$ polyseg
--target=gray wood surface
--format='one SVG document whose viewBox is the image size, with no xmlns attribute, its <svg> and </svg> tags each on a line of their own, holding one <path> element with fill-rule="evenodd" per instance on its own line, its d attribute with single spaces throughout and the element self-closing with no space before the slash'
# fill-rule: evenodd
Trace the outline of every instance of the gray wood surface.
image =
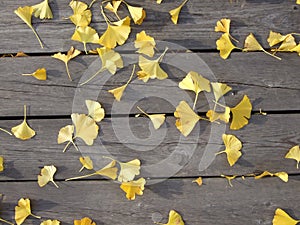
<svg viewBox="0 0 300 225">
<path fill-rule="evenodd" d="M 241 0 L 232 2 L 225 0 L 220 2 L 216 0 L 194 1 L 189 1 L 183 9 L 177 27 L 172 23 L 169 16 L 168 11 L 175 8 L 179 5 L 180 1 L 172 2 L 163 2 L 162 5 L 157 5 L 153 0 L 142 0 L 138 4 L 133 1 L 127 2 L 143 6 L 147 12 L 147 17 L 144 23 L 140 26 L 134 25 L 132 31 L 129 42 L 133 42 L 136 33 L 144 29 L 158 40 L 163 40 L 182 45 L 190 49 L 216 49 L 215 41 L 219 38 L 220 34 L 214 32 L 214 28 L 217 21 L 225 17 L 232 19 L 232 27 L 231 31 L 233 36 L 240 40 L 240 46 L 244 41 L 245 37 L 251 32 L 255 34 L 265 47 L 268 47 L 266 40 L 270 29 L 279 32 L 287 33 L 299 31 L 300 27 L 298 22 L 300 18 L 299 9 L 294 0 L 282 1 L 284 0 L 266 1 L 251 1 Z M 39 0 L 22 0 L 18 1 L 2 0 L 0 4 L 0 18 L 3 22 L 1 28 L 0 53 L 12 53 L 20 51 L 31 53 L 66 51 L 74 44 L 82 49 L 82 45 L 71 40 L 71 37 L 74 31 L 74 26 L 70 21 L 64 19 L 73 13 L 67 2 L 62 0 L 54 0 L 50 2 L 54 15 L 54 19 L 49 21 L 41 21 L 33 18 L 33 24 L 46 46 L 42 51 L 31 30 L 12 12 L 20 6 L 31 5 L 37 4 Z M 107 27 L 100 13 L 98 3 L 93 6 L 93 23 L 90 25 L 95 28 L 101 35 Z M 125 16 L 127 13 L 125 7 L 121 7 L 121 14 Z"/>
</svg>

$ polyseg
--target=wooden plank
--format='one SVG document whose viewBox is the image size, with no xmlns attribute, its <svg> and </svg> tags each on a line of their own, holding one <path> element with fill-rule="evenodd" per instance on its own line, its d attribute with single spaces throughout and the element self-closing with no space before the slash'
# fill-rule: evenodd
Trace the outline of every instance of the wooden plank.
<svg viewBox="0 0 300 225">
<path fill-rule="evenodd" d="M 14 216 L 14 208 L 19 198 L 26 197 L 31 198 L 32 212 L 45 218 L 58 219 L 64 224 L 73 224 L 73 219 L 80 219 L 87 216 L 93 219 L 98 224 L 108 225 L 113 224 L 126 224 L 135 225 L 140 224 L 151 225 L 155 221 L 160 221 L 166 223 L 169 210 L 174 209 L 181 213 L 186 224 L 219 224 L 221 220 L 223 225 L 256 224 L 271 224 L 276 208 L 282 208 L 295 218 L 300 218 L 298 210 L 300 197 L 296 194 L 299 187 L 299 176 L 291 177 L 287 184 L 276 178 L 268 178 L 261 180 L 254 180 L 250 178 L 243 181 L 239 179 L 234 181 L 232 189 L 225 179 L 204 179 L 204 184 L 201 188 L 192 183 L 192 179 L 174 179 L 146 187 L 143 196 L 137 196 L 135 201 L 128 201 L 117 183 L 102 181 L 66 182 L 58 182 L 59 190 L 50 184 L 43 188 L 39 188 L 37 184 L 32 182 L 13 183 L 1 183 L 1 191 L 4 195 L 1 207 L 1 217 L 12 220 Z M 40 224 L 39 220 L 28 217 L 25 224 Z"/>
<path fill-rule="evenodd" d="M 225 17 L 232 19 L 232 27 L 231 31 L 233 36 L 240 40 L 240 46 L 247 35 L 252 31 L 262 43 L 264 47 L 268 47 L 266 40 L 270 29 L 283 33 L 296 32 L 300 29 L 298 22 L 300 18 L 298 11 L 298 7 L 294 0 L 284 1 L 235 1 L 231 4 L 229 0 L 221 2 L 216 0 L 193 1 L 188 2 L 181 12 L 179 22 L 177 26 L 170 21 L 168 11 L 177 7 L 181 1 L 171 2 L 164 2 L 160 5 L 155 4 L 155 2 L 143 0 L 138 3 L 147 10 L 147 17 L 144 23 L 140 26 L 134 25 L 128 42 L 133 42 L 136 33 L 144 29 L 158 40 L 168 41 L 173 43 L 177 43 L 190 49 L 216 49 L 215 41 L 219 38 L 220 34 L 214 32 L 214 28 L 217 21 Z M 8 0 L 1 1 L 0 18 L 3 22 L 1 28 L 0 49 L 0 53 L 12 53 L 20 51 L 24 51 L 30 53 L 51 53 L 59 51 L 67 51 L 71 45 L 82 48 L 81 44 L 70 40 L 71 36 L 74 31 L 74 26 L 70 21 L 63 19 L 73 14 L 67 2 L 60 0 L 54 2 L 50 2 L 54 15 L 54 19 L 49 21 L 41 21 L 34 18 L 33 21 L 34 26 L 45 44 L 45 49 L 41 49 L 31 30 L 12 12 L 20 6 L 33 5 L 39 2 L 38 0 L 21 0 L 17 2 L 18 3 Z M 105 31 L 106 26 L 100 13 L 98 3 L 92 9 L 94 13 L 92 26 L 101 34 Z M 121 15 L 127 15 L 125 7 L 121 7 Z M 133 0 L 128 3 L 136 4 Z"/>
<path fill-rule="evenodd" d="M 121 161 L 128 161 L 138 157 L 142 162 L 142 174 L 147 177 L 190 176 L 204 175 L 209 176 L 218 176 L 222 174 L 234 174 L 243 175 L 259 171 L 270 170 L 271 172 L 286 171 L 291 174 L 300 173 L 296 168 L 296 161 L 284 159 L 285 154 L 293 146 L 299 144 L 300 132 L 296 127 L 300 120 L 300 114 L 289 115 L 274 115 L 262 116 L 256 115 L 251 119 L 250 124 L 240 131 L 232 131 L 221 125 L 214 125 L 213 127 L 203 120 L 187 138 L 182 137 L 175 126 L 175 118 L 168 117 L 164 126 L 155 132 L 148 118 L 118 118 L 106 119 L 100 123 L 100 130 L 99 137 L 92 147 L 88 147 L 80 140 L 76 141 L 80 148 L 80 152 L 76 152 L 73 146 L 66 153 L 62 152 L 64 145 L 57 145 L 57 135 L 60 128 L 71 123 L 70 119 L 58 120 L 30 120 L 29 124 L 36 130 L 37 134 L 34 138 L 25 142 L 6 135 L 2 133 L 0 137 L 1 148 L 0 155 L 4 155 L 6 170 L 0 175 L 0 180 L 36 180 L 41 167 L 53 164 L 58 167 L 57 179 L 64 179 L 80 175 L 78 172 L 81 167 L 78 159 L 82 154 L 91 156 L 95 164 L 95 169 L 99 169 L 109 162 L 102 156 L 110 156 Z M 221 137 L 224 132 L 236 135 L 243 143 L 242 156 L 235 166 L 229 167 L 225 154 L 215 157 L 215 153 L 224 149 Z M 8 128 L 17 125 L 19 121 L 1 121 L 1 127 Z"/>
<path fill-rule="evenodd" d="M 133 66 L 127 66 L 114 76 L 105 73 L 92 81 L 90 85 L 86 85 L 81 88 L 76 88 L 78 83 L 82 82 L 100 68 L 100 61 L 97 56 L 79 56 L 70 62 L 70 71 L 75 81 L 70 82 L 67 77 L 63 63 L 48 57 L 0 58 L 0 80 L 1 84 L 0 95 L 0 104 L 6 107 L 1 107 L 0 116 L 22 116 L 23 104 L 30 106 L 29 115 L 33 116 L 56 115 L 71 115 L 73 104 L 85 113 L 84 99 L 98 99 L 103 105 L 108 114 L 128 114 L 128 107 L 132 106 L 129 113 L 138 113 L 134 106 L 138 104 L 149 112 L 164 113 L 173 113 L 180 100 L 185 100 L 192 104 L 195 94 L 178 89 L 177 85 L 189 71 L 194 70 L 211 80 L 228 83 L 233 89 L 232 93 L 226 96 L 226 102 L 229 106 L 233 106 L 239 102 L 246 93 L 253 103 L 253 110 L 261 109 L 270 111 L 300 110 L 300 100 L 290 96 L 299 96 L 300 92 L 299 85 L 299 78 L 297 68 L 299 60 L 298 55 L 285 54 L 280 62 L 262 53 L 235 53 L 229 61 L 222 60 L 216 53 L 188 54 L 171 53 L 166 56 L 163 67 L 169 74 L 170 79 L 162 81 L 152 80 L 146 84 L 136 79 L 128 87 L 121 102 L 115 102 L 113 97 L 107 90 L 123 85 L 128 79 Z M 20 76 L 24 73 L 29 73 L 44 66 L 48 72 L 48 79 L 44 81 L 39 81 L 31 77 Z M 209 109 L 207 100 L 211 102 L 212 94 L 206 96 L 201 94 L 196 110 L 203 113 Z M 125 62 L 138 55 L 123 55 Z M 173 65 L 184 60 L 187 64 Z M 195 56 L 200 56 L 197 60 L 190 62 Z M 118 111 L 112 111 L 113 105 Z"/>
</svg>

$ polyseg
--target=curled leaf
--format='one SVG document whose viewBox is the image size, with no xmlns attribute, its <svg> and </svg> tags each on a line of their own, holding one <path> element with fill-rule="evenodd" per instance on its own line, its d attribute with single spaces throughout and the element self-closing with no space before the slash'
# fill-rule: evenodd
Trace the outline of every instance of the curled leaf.
<svg viewBox="0 0 300 225">
<path fill-rule="evenodd" d="M 134 200 L 135 199 L 135 195 L 143 195 L 144 185 L 146 184 L 146 180 L 143 178 L 141 178 L 135 181 L 123 182 L 120 186 L 120 187 L 126 194 L 126 198 L 130 200 Z"/>
<path fill-rule="evenodd" d="M 53 17 L 53 15 L 51 9 L 49 5 L 48 0 L 44 0 L 44 1 L 40 3 L 33 6 L 32 6 L 34 10 L 34 15 L 35 17 L 39 17 L 41 19 L 52 19 Z"/>
<path fill-rule="evenodd" d="M 198 186 L 202 186 L 203 182 L 203 181 L 202 177 L 199 177 L 191 182 L 196 183 L 198 184 Z"/>
<path fill-rule="evenodd" d="M 227 179 L 228 183 L 232 188 L 233 186 L 231 181 L 235 179 L 237 176 L 235 175 L 231 176 L 221 175 L 221 177 L 225 177 L 223 178 Z"/>
<path fill-rule="evenodd" d="M 84 218 L 83 218 L 80 220 L 74 220 L 74 225 L 95 225 L 97 224 L 90 219 L 91 218 L 86 217 Z"/>
<path fill-rule="evenodd" d="M 292 159 L 296 160 L 297 162 L 297 169 L 299 169 L 300 155 L 300 149 L 299 145 L 292 147 L 286 155 L 285 158 Z"/>
<path fill-rule="evenodd" d="M 271 176 L 271 177 L 275 176 L 281 179 L 282 181 L 287 182 L 288 182 L 288 174 L 286 172 L 282 172 L 272 173 L 268 171 L 265 171 L 259 175 L 254 176 L 255 179 L 260 179 L 267 176 Z"/>
<path fill-rule="evenodd" d="M 15 208 L 15 220 L 17 224 L 17 225 L 21 225 L 25 220 L 28 216 L 32 216 L 38 219 L 42 218 L 31 213 L 30 199 L 26 198 L 28 199 L 21 198 L 18 202 L 18 204 Z"/>
<path fill-rule="evenodd" d="M 38 69 L 34 72 L 30 74 L 21 74 L 24 76 L 32 76 L 39 80 L 46 80 L 47 78 L 47 72 L 45 68 L 40 68 Z"/>
<path fill-rule="evenodd" d="M 172 22 L 175 24 L 179 23 L 178 22 L 179 15 L 183 6 L 187 3 L 188 0 L 184 0 L 178 7 L 169 11 L 169 13 L 171 17 Z"/>
<path fill-rule="evenodd" d="M 58 186 L 53 179 L 54 175 L 55 174 L 57 170 L 55 166 L 53 165 L 49 166 L 44 166 L 41 170 L 40 175 L 38 175 L 38 183 L 40 187 L 44 187 L 48 182 L 52 182 L 55 186 L 56 188 L 60 188 Z"/>
<path fill-rule="evenodd" d="M 105 116 L 105 112 L 100 103 L 92 100 L 86 100 L 85 102 L 88 109 L 88 116 L 95 120 L 93 121 L 100 122 Z"/>
</svg>

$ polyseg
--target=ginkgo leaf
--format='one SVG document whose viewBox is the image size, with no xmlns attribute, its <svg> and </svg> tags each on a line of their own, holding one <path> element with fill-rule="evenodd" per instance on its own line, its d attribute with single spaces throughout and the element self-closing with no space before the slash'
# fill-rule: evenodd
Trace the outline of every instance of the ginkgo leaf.
<svg viewBox="0 0 300 225">
<path fill-rule="evenodd" d="M 166 224 L 164 224 L 156 222 L 156 224 L 165 225 L 184 225 L 184 222 L 180 214 L 174 210 L 172 210 L 169 212 L 169 216 L 168 223 Z"/>
<path fill-rule="evenodd" d="M 195 92 L 196 95 L 193 107 L 194 110 L 198 99 L 198 97 L 199 93 L 203 91 L 210 92 L 211 90 L 210 85 L 210 81 L 201 75 L 196 72 L 192 71 L 190 71 L 186 76 L 179 84 L 179 88 L 180 88 L 184 90 L 189 90 Z"/>
<path fill-rule="evenodd" d="M 300 0 L 296 0 L 296 4 L 300 4 Z"/>
<path fill-rule="evenodd" d="M 295 225 L 299 223 L 300 221 L 300 220 L 296 220 L 291 217 L 283 210 L 279 208 L 277 208 L 275 212 L 275 213 L 272 223 L 273 221 L 273 225 Z"/>
<path fill-rule="evenodd" d="M 282 59 L 266 51 L 260 44 L 256 39 L 254 35 L 252 34 L 254 33 L 251 33 L 246 37 L 243 51 L 247 52 L 252 51 L 262 51 L 267 54 L 279 60 L 281 60 Z"/>
<path fill-rule="evenodd" d="M 143 71 L 138 71 L 137 73 L 138 79 L 144 81 L 145 83 L 148 82 L 149 78 L 150 80 L 150 75 Z"/>
<path fill-rule="evenodd" d="M 232 88 L 226 84 L 223 83 L 213 82 L 211 83 L 212 87 L 216 102 L 227 93 L 232 90 Z"/>
<path fill-rule="evenodd" d="M 16 15 L 18 15 L 31 29 L 38 40 L 41 47 L 42 49 L 43 47 L 42 41 L 41 41 L 39 36 L 33 27 L 31 23 L 31 19 L 34 11 L 34 8 L 30 6 L 23 6 L 25 7 L 20 7 L 16 10 L 14 11 Z"/>
<path fill-rule="evenodd" d="M 89 156 L 84 156 L 86 157 L 81 157 L 79 158 L 81 165 L 82 163 L 82 168 L 78 171 L 81 172 L 84 168 L 88 170 L 92 170 L 94 168 L 93 166 L 93 162 Z"/>
<path fill-rule="evenodd" d="M 232 188 L 233 186 L 231 181 L 235 179 L 237 176 L 236 175 L 230 176 L 224 175 L 222 175 L 220 176 L 226 179 L 227 179 L 228 183 Z"/>
<path fill-rule="evenodd" d="M 210 122 L 216 122 L 214 121 L 220 120 L 226 123 L 228 123 L 230 118 L 230 108 L 228 107 L 226 107 L 224 112 L 222 113 L 215 112 L 214 110 L 209 110 L 206 114 L 206 115 L 209 119 Z"/>
<path fill-rule="evenodd" d="M 128 38 L 131 31 L 130 23 L 130 19 L 128 16 L 123 19 L 116 22 L 110 22 L 106 21 L 107 23 L 107 28 L 106 30 L 100 38 L 98 43 L 103 46 L 111 49 L 116 47 L 118 43 L 118 45 L 123 45 Z M 106 18 L 105 14 L 103 12 L 104 17 Z"/>
<path fill-rule="evenodd" d="M 86 217 L 84 218 L 83 218 L 80 220 L 74 220 L 74 225 L 95 225 L 97 224 L 90 219 L 91 218 Z"/>
<path fill-rule="evenodd" d="M 45 220 L 47 221 L 43 221 L 40 225 L 60 225 L 60 221 L 56 220 Z"/>
<path fill-rule="evenodd" d="M 82 114 L 72 113 L 71 116 L 73 123 L 75 127 L 75 138 L 80 138 L 88 145 L 93 145 L 94 140 L 97 137 L 99 128 L 95 121 L 91 118 L 88 116 L 84 114 Z"/>
<path fill-rule="evenodd" d="M 105 7 L 105 9 L 106 9 L 116 14 L 118 10 L 120 5 L 122 2 L 121 0 L 115 0 L 111 2 L 108 2 Z"/>
<path fill-rule="evenodd" d="M 53 55 L 52 57 L 60 60 L 64 62 L 65 64 L 66 69 L 68 76 L 71 82 L 72 80 L 69 70 L 68 65 L 68 63 L 69 61 L 77 56 L 81 53 L 80 51 L 76 49 L 72 46 L 68 52 L 67 51 L 67 55 L 60 53 L 60 52 Z"/>
<path fill-rule="evenodd" d="M 137 52 L 148 56 L 151 57 L 153 57 L 155 52 L 154 51 L 155 45 L 156 47 L 156 43 L 154 39 L 154 38 L 146 34 L 146 33 L 144 30 L 137 34 L 136 33 L 135 48 L 138 48 L 138 50 Z"/>
<path fill-rule="evenodd" d="M 288 34 L 279 47 L 280 48 L 274 49 L 272 50 L 274 51 L 292 51 L 297 45 L 294 37 L 290 34 Z"/>
<path fill-rule="evenodd" d="M 125 84 L 120 87 L 118 87 L 114 89 L 108 90 L 109 93 L 113 94 L 116 100 L 119 101 L 120 101 L 122 97 L 124 92 L 128 85 L 131 81 L 133 77 L 135 70 L 135 66 L 136 68 L 135 64 L 134 64 L 132 72 L 130 77 L 126 84 Z"/>
<path fill-rule="evenodd" d="M 120 166 L 120 172 L 118 177 L 118 181 L 121 182 L 126 182 L 131 181 L 133 180 L 135 176 L 140 174 L 140 166 L 141 164 L 139 159 L 135 159 L 125 163 L 121 162 L 118 162 Z"/>
<path fill-rule="evenodd" d="M 97 175 L 105 176 L 111 179 L 115 180 L 117 178 L 117 174 L 118 168 L 114 166 L 116 165 L 116 160 L 112 160 L 110 163 L 103 168 L 93 173 L 81 176 L 70 178 L 66 179 L 66 181 L 74 180 L 79 179 L 81 179 Z"/>
<path fill-rule="evenodd" d="M 88 26 L 84 26 L 86 27 L 77 27 L 71 39 L 75 41 L 78 41 L 83 43 L 84 47 L 84 49 L 87 55 L 87 50 L 86 45 L 87 43 L 91 43 L 98 44 L 99 40 L 99 37 L 95 29 L 92 28 Z"/>
<path fill-rule="evenodd" d="M 230 129 L 234 130 L 238 130 L 247 125 L 249 120 L 251 116 L 252 105 L 247 95 L 245 95 L 241 101 L 241 102 L 236 105 L 235 107 L 231 108 L 230 109 L 232 113 L 232 121 L 230 127 Z"/>
<path fill-rule="evenodd" d="M 33 6 L 32 6 L 34 10 L 34 15 L 35 17 L 39 17 L 41 19 L 52 19 L 53 17 L 53 15 L 51 9 L 49 5 L 48 0 L 44 0 L 44 1 L 40 3 Z"/>
<path fill-rule="evenodd" d="M 188 0 L 184 0 L 178 7 L 169 11 L 169 13 L 171 17 L 172 22 L 175 24 L 179 23 L 178 22 L 179 15 L 183 6 L 187 3 Z"/>
<path fill-rule="evenodd" d="M 104 110 L 99 102 L 91 100 L 87 100 L 85 101 L 88 111 L 88 116 L 90 116 L 94 121 L 99 122 L 105 117 L 105 110 Z"/>
<path fill-rule="evenodd" d="M 1 155 L 0 158 L 0 172 L 4 171 L 4 159 Z"/>
<path fill-rule="evenodd" d="M 56 188 L 60 188 L 58 186 L 53 179 L 54 176 L 57 170 L 55 166 L 53 165 L 49 166 L 44 166 L 41 170 L 40 175 L 38 175 L 38 183 L 40 187 L 44 187 L 48 182 L 52 182 L 55 186 Z"/>
<path fill-rule="evenodd" d="M 155 129 L 159 129 L 164 122 L 165 120 L 165 114 L 151 114 L 153 115 L 148 114 L 139 107 L 137 106 L 138 109 L 145 115 L 150 119 Z"/>
<path fill-rule="evenodd" d="M 299 145 L 292 147 L 286 155 L 285 158 L 292 159 L 296 160 L 297 162 L 297 169 L 299 169 L 300 155 L 300 150 Z"/>
<path fill-rule="evenodd" d="M 45 68 L 40 68 L 38 69 L 34 72 L 30 74 L 21 74 L 24 76 L 32 76 L 39 80 L 46 80 L 47 78 L 47 72 Z"/>
<path fill-rule="evenodd" d="M 83 3 L 85 2 L 76 1 L 72 0 L 69 4 L 73 11 L 73 15 L 69 17 L 72 22 L 77 26 L 75 27 L 84 27 L 88 26 L 91 22 L 92 16 L 91 10 L 89 10 L 87 4 Z"/>
<path fill-rule="evenodd" d="M 68 141 L 68 143 L 65 147 L 63 151 L 64 152 L 65 152 L 69 145 L 72 143 L 76 150 L 79 151 L 73 140 L 74 140 L 73 136 L 74 130 L 74 126 L 72 125 L 68 125 L 66 126 L 61 128 L 59 132 L 57 140 L 58 144 L 60 144 Z"/>
<path fill-rule="evenodd" d="M 80 84 L 80 86 L 81 86 L 88 83 L 89 82 L 100 73 L 106 70 L 107 70 L 112 74 L 114 75 L 116 72 L 118 67 L 119 68 L 123 68 L 123 61 L 121 55 L 113 50 L 105 47 L 101 47 L 103 48 L 97 48 L 97 51 L 102 62 L 102 65 L 100 69 L 86 81 Z"/>
<path fill-rule="evenodd" d="M 156 0 L 157 4 L 161 4 L 162 0 Z M 300 1 L 300 0 L 299 0 L 299 1 Z"/>
<path fill-rule="evenodd" d="M 224 33 L 216 42 L 217 48 L 220 52 L 220 57 L 224 59 L 227 59 L 231 53 L 233 49 L 241 49 L 233 45 L 231 41 L 228 33 Z"/>
<path fill-rule="evenodd" d="M 193 129 L 198 121 L 202 118 L 201 117 L 195 113 L 185 101 L 181 101 L 177 107 L 176 108 L 176 112 L 175 110 L 174 115 L 177 119 L 176 120 L 176 126 L 179 131 L 186 137 L 190 134 Z"/>
<path fill-rule="evenodd" d="M 32 216 L 38 219 L 42 218 L 31 213 L 30 199 L 26 198 L 28 199 L 21 198 L 18 202 L 18 204 L 15 208 L 15 220 L 17 224 L 17 225 L 21 225 L 25 220 L 28 216 Z"/>
<path fill-rule="evenodd" d="M 242 148 L 242 144 L 241 142 L 236 136 L 232 135 L 223 134 L 222 137 L 225 146 L 225 150 L 221 151 L 216 154 L 217 155 L 224 153 L 228 154 L 227 155 L 227 159 L 230 166 L 233 166 L 238 160 L 242 155 L 241 151 L 240 151 Z"/>
<path fill-rule="evenodd" d="M 160 64 L 162 60 L 168 49 L 167 47 L 162 54 L 162 55 L 155 60 L 150 60 L 140 55 L 139 58 L 139 65 L 143 72 L 144 73 L 146 73 L 149 78 L 147 80 L 150 78 L 153 79 L 158 78 L 156 79 L 162 80 L 167 78 L 168 76 L 168 75 L 160 66 Z M 141 77 L 139 77 L 139 72 L 138 75 L 139 79 L 141 79 Z M 143 79 L 144 82 L 148 82 L 146 81 Z"/>
<path fill-rule="evenodd" d="M 282 42 L 286 39 L 287 35 L 283 35 L 279 33 L 271 31 L 270 30 L 269 36 L 267 40 L 270 46 L 271 47 L 277 44 Z"/>
<path fill-rule="evenodd" d="M 35 132 L 32 128 L 31 129 L 27 123 L 26 118 L 26 105 L 24 105 L 24 119 L 22 123 L 12 128 L 11 127 L 11 132 L 15 135 L 13 136 L 17 137 L 18 139 L 25 140 L 31 139 L 34 135 L 35 137 Z"/>
<path fill-rule="evenodd" d="M 271 177 L 275 176 L 281 179 L 282 181 L 287 182 L 288 182 L 288 174 L 285 172 L 280 172 L 272 173 L 268 171 L 265 171 L 259 175 L 254 176 L 255 179 L 260 179 L 267 176 L 271 176 Z"/>
<path fill-rule="evenodd" d="M 198 184 L 198 186 L 202 186 L 203 182 L 203 181 L 202 177 L 199 177 L 191 182 L 196 183 Z"/>
<path fill-rule="evenodd" d="M 144 185 L 146 184 L 146 180 L 143 178 L 141 178 L 135 181 L 123 182 L 120 186 L 120 187 L 126 194 L 126 198 L 130 200 L 134 200 L 136 195 L 143 195 Z"/>
<path fill-rule="evenodd" d="M 128 3 L 123 0 L 122 0 L 126 5 L 131 16 L 135 24 L 141 25 L 146 16 L 146 11 L 141 7 L 137 7 L 129 5 Z"/>
<path fill-rule="evenodd" d="M 237 40 L 230 35 L 230 26 L 231 20 L 229 19 L 224 18 L 218 21 L 217 22 L 216 26 L 215 27 L 215 32 L 220 32 L 227 33 L 231 39 L 232 39 L 237 42 L 238 42 Z"/>
</svg>

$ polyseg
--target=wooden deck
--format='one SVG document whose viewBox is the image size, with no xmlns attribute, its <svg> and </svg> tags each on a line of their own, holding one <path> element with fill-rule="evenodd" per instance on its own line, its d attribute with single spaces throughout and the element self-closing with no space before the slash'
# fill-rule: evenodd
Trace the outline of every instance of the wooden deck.
<svg viewBox="0 0 300 225">
<path fill-rule="evenodd" d="M 216 22 L 224 17 L 232 19 L 231 34 L 242 42 L 249 33 L 253 33 L 264 47 L 268 48 L 267 38 L 270 30 L 285 33 L 300 33 L 300 6 L 293 0 L 240 0 L 236 1 L 190 0 L 183 9 L 177 26 L 170 22 L 168 11 L 176 7 L 180 1 L 166 1 L 159 5 L 153 0 L 142 0 L 137 3 L 147 10 L 147 18 L 141 26 L 134 25 L 128 42 L 133 42 L 137 33 L 144 29 L 157 40 L 180 45 L 184 48 L 173 47 L 167 54 L 166 59 L 172 59 L 174 55 L 184 58 L 196 55 L 206 63 L 218 81 L 230 85 L 234 90 L 224 98 L 229 106 L 237 104 L 246 93 L 253 103 L 253 114 L 248 126 L 238 131 L 231 131 L 228 126 L 222 128 L 224 132 L 236 135 L 243 143 L 243 155 L 235 166 L 230 167 L 224 155 L 217 156 L 203 171 L 201 161 L 209 144 L 218 150 L 223 148 L 221 136 L 210 139 L 214 126 L 203 120 L 188 138 L 183 138 L 175 126 L 174 107 L 166 98 L 170 98 L 177 104 L 184 99 L 194 99 L 193 95 L 177 88 L 178 83 L 187 74 L 178 68 L 164 64 L 163 68 L 169 73 L 168 82 L 154 80 L 146 84 L 136 79 L 131 84 L 119 105 L 107 90 L 123 85 L 127 80 L 132 67 L 124 68 L 116 75 L 109 78 L 101 88 L 92 84 L 85 87 L 94 94 L 106 110 L 106 117 L 100 124 L 100 133 L 95 145 L 86 151 L 99 158 L 107 153 L 122 161 L 139 158 L 144 166 L 140 174 L 155 184 L 146 186 L 143 196 L 137 196 L 136 200 L 128 201 L 117 183 L 100 178 L 65 182 L 66 178 L 78 176 L 80 152 L 71 147 L 66 153 L 62 152 L 64 145 L 57 145 L 57 135 L 60 128 L 71 123 L 70 114 L 74 112 L 86 112 L 83 100 L 88 97 L 78 87 L 79 80 L 87 73 L 92 73 L 91 64 L 100 63 L 97 55 L 81 55 L 69 62 L 74 81 L 69 81 L 63 64 L 50 56 L 60 51 L 67 52 L 72 45 L 83 51 L 82 44 L 70 40 L 75 27 L 69 20 L 65 20 L 72 12 L 66 0 L 51 0 L 50 3 L 55 19 L 44 21 L 33 19 L 34 26 L 45 44 L 45 48 L 41 49 L 32 32 L 13 12 L 20 6 L 37 4 L 40 0 L 0 0 L 0 17 L 2 24 L 0 31 L 0 55 L 16 53 L 20 51 L 27 53 L 30 57 L 0 57 L 0 127 L 9 129 L 20 123 L 23 117 L 23 105 L 28 105 L 28 122 L 37 134 L 33 139 L 24 142 L 0 132 L 0 153 L 5 159 L 5 171 L 0 174 L 0 194 L 4 194 L 0 203 L 0 217 L 14 221 L 14 208 L 19 198 L 25 197 L 32 199 L 32 212 L 46 219 L 59 219 L 63 224 L 73 224 L 73 220 L 88 216 L 99 225 L 125 224 L 130 225 L 149 225 L 156 221 L 167 222 L 169 210 L 174 209 L 180 213 L 187 225 L 203 224 L 208 225 L 236 225 L 271 224 L 276 208 L 281 208 L 300 220 L 300 173 L 294 162 L 283 157 L 292 146 L 300 144 L 300 91 L 299 56 L 295 53 L 280 53 L 281 62 L 261 52 L 246 53 L 235 51 L 227 61 L 220 59 L 215 42 L 221 34 L 213 32 Z M 195 148 L 192 156 L 185 152 L 172 159 L 182 162 L 182 168 L 167 179 L 162 180 L 164 171 L 149 172 L 148 168 L 170 157 L 179 143 L 186 148 Z M 137 105 L 151 113 L 167 113 L 166 123 L 156 136 L 147 118 L 135 117 Z M 55 178 L 60 188 L 56 189 L 51 183 L 41 189 L 37 183 L 37 176 L 43 166 L 52 164 L 58 168 Z M 249 178 L 242 180 L 240 176 L 265 170 L 272 172 L 286 171 L 289 175 L 289 181 L 285 183 L 275 177 L 256 180 Z M 93 27 L 101 34 L 107 27 L 95 4 L 93 8 Z M 32 72 L 41 67 L 46 67 L 49 79 L 41 81 L 19 74 Z M 210 108 L 205 96 L 201 95 L 196 109 L 201 115 Z M 238 176 L 231 187 L 221 174 Z M 123 58 L 134 56 L 133 49 L 120 49 Z M 192 181 L 199 176 L 203 177 L 204 185 L 199 187 Z M 40 224 L 41 221 L 29 217 L 24 224 Z M 136 139 L 126 139 L 127 131 L 126 123 Z M 159 139 L 160 135 L 164 135 L 160 143 L 150 140 L 154 137 Z M 257 114 L 261 108 L 268 116 Z M 78 145 L 85 149 L 83 142 L 77 141 Z M 97 46 L 88 44 L 89 50 Z M 187 53 L 183 48 L 193 50 Z M 124 124 L 117 128 L 113 125 Z M 128 110 L 129 105 L 134 106 Z"/>
</svg>

